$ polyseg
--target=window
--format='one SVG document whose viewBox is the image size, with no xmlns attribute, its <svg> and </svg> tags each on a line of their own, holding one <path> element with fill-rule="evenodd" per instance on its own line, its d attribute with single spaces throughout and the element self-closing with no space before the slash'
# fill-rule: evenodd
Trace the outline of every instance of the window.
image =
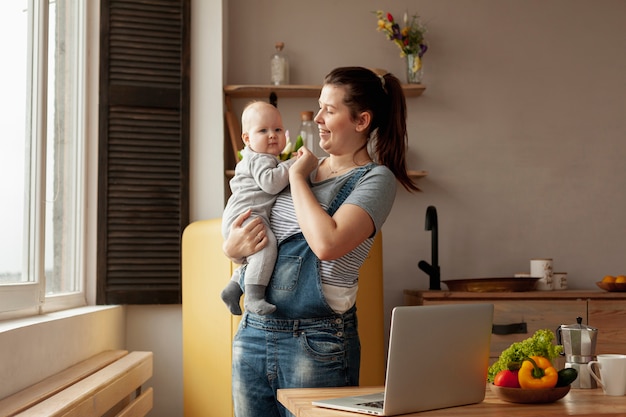
<svg viewBox="0 0 626 417">
<path fill-rule="evenodd" d="M 2 130 L 0 141 L 0 189 L 4 198 L 0 215 L 0 312 L 23 310 L 43 311 L 84 304 L 83 286 L 84 174 L 84 118 L 85 20 L 84 1 L 68 0 L 14 0 L 0 2 L 0 44 L 6 58 L 0 81 L 0 119 Z"/>
</svg>

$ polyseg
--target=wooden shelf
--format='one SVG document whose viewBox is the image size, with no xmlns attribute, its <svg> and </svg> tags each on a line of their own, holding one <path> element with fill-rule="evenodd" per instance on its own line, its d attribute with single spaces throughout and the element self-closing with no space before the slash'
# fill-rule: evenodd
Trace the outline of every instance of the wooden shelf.
<svg viewBox="0 0 626 417">
<path fill-rule="evenodd" d="M 408 173 L 409 177 L 417 179 L 425 177 L 428 175 L 427 171 L 421 170 L 409 170 Z M 232 178 L 234 176 L 234 172 L 236 172 L 232 169 L 228 170 L 225 170 L 225 174 L 228 179 Z"/>
<path fill-rule="evenodd" d="M 227 85 L 223 87 L 225 95 L 234 98 L 267 98 L 273 91 L 278 97 L 291 98 L 295 98 L 318 97 L 321 89 L 321 85 Z"/>
<path fill-rule="evenodd" d="M 238 98 L 267 98 L 271 93 L 275 93 L 278 98 L 295 98 L 318 97 L 322 86 L 320 85 L 225 85 L 224 92 L 227 97 Z M 421 95 L 425 89 L 424 84 L 403 84 L 403 89 L 406 97 L 416 97 Z"/>
<path fill-rule="evenodd" d="M 426 177 L 428 174 L 428 172 L 423 170 L 407 170 L 409 177 L 417 179 L 420 178 Z"/>
<path fill-rule="evenodd" d="M 403 84 L 402 87 L 404 91 L 405 97 L 416 97 L 421 96 L 425 89 L 425 85 L 421 84 Z"/>
</svg>

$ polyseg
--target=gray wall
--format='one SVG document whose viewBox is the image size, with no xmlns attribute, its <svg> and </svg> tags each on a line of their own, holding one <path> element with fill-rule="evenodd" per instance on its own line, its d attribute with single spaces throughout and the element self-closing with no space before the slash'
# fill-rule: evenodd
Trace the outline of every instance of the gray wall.
<svg viewBox="0 0 626 417">
<path fill-rule="evenodd" d="M 626 117 L 626 39 L 623 21 L 626 16 L 625 1 L 554 0 L 480 1 L 439 0 L 403 1 L 385 2 L 398 19 L 405 10 L 419 13 L 427 24 L 430 48 L 424 58 L 426 91 L 422 97 L 409 99 L 409 168 L 428 170 L 429 176 L 418 183 L 424 192 L 413 195 L 399 191 L 393 211 L 384 228 L 386 307 L 401 304 L 403 288 L 427 288 L 427 277 L 415 267 L 420 258 L 430 261 L 430 233 L 423 230 L 426 206 L 437 206 L 440 226 L 440 261 L 443 279 L 503 276 L 529 271 L 530 257 L 553 257 L 555 270 L 568 272 L 570 288 L 593 289 L 602 275 L 626 273 L 623 238 L 626 227 L 626 163 Z M 386 68 L 404 80 L 404 67 L 397 48 L 376 30 L 374 11 L 384 3 L 369 0 L 300 2 L 285 0 L 230 0 L 229 8 L 226 82 L 231 83 L 266 83 L 269 76 L 268 60 L 276 40 L 284 41 L 292 63 L 292 83 L 317 84 L 332 67 L 346 65 Z M 303 104 L 282 106 L 294 130 Z"/>
</svg>

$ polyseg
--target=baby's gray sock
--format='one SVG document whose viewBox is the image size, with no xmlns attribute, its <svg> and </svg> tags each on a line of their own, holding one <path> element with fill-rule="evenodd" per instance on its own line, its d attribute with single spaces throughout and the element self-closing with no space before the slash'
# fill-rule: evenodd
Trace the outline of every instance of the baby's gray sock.
<svg viewBox="0 0 626 417">
<path fill-rule="evenodd" d="M 261 285 L 245 284 L 245 296 L 244 305 L 247 310 L 253 313 L 261 315 L 266 315 L 271 313 L 276 310 L 276 306 L 270 303 L 265 300 L 265 296 L 266 286 Z"/>
<path fill-rule="evenodd" d="M 243 292 L 239 284 L 231 280 L 223 290 L 220 295 L 222 299 L 229 309 L 232 315 L 241 315 L 242 313 L 240 305 L 240 299 Z"/>
</svg>

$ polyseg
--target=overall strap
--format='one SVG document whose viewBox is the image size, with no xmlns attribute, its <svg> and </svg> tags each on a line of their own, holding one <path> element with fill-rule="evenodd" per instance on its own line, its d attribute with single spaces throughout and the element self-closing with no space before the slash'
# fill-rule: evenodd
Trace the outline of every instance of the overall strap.
<svg viewBox="0 0 626 417">
<path fill-rule="evenodd" d="M 357 168 L 347 182 L 344 184 L 331 203 L 327 211 L 330 216 L 333 216 L 334 214 L 349 195 L 352 191 L 356 185 L 359 180 L 368 172 L 373 168 L 374 164 L 371 163 L 363 167 Z"/>
</svg>

